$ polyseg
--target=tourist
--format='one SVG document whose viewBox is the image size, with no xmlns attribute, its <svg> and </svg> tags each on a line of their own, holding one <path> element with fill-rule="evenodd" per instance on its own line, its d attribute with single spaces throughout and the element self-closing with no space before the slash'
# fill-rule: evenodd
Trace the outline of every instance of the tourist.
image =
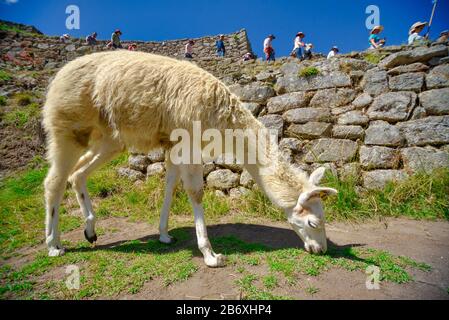
<svg viewBox="0 0 449 320">
<path fill-rule="evenodd" d="M 86 43 L 87 45 L 91 45 L 92 46 L 97 44 L 97 33 L 95 32 L 90 35 L 86 37 Z"/>
<path fill-rule="evenodd" d="M 121 42 L 120 36 L 122 35 L 122 32 L 118 29 L 112 34 L 111 39 L 110 46 L 114 49 L 121 49 L 123 48 Z"/>
<path fill-rule="evenodd" d="M 376 49 L 380 48 L 385 45 L 385 41 L 384 39 L 380 39 L 379 34 L 383 31 L 384 27 L 382 26 L 376 26 L 371 30 L 369 38 L 370 49 Z"/>
<path fill-rule="evenodd" d="M 303 59 L 302 48 L 305 47 L 303 40 L 305 38 L 305 34 L 302 32 L 298 32 L 296 35 L 294 42 L 294 48 L 292 52 L 292 56 L 296 57 L 298 59 Z"/>
<path fill-rule="evenodd" d="M 251 52 L 247 52 L 243 57 L 243 61 L 249 61 L 253 59 L 254 59 L 253 54 Z"/>
<path fill-rule="evenodd" d="M 195 43 L 193 40 L 191 40 L 186 44 L 185 49 L 185 58 L 189 59 L 193 59 L 193 47 Z"/>
<path fill-rule="evenodd" d="M 62 43 L 67 43 L 70 39 L 70 35 L 66 34 L 64 34 L 59 38 Z"/>
<path fill-rule="evenodd" d="M 449 38 L 449 30 L 445 30 L 440 33 L 440 37 L 438 38 L 436 42 L 440 43 L 445 42 L 447 42 Z"/>
<path fill-rule="evenodd" d="M 270 34 L 264 41 L 264 52 L 266 56 L 266 61 L 275 61 L 275 52 L 272 45 L 272 41 L 277 38 L 274 35 Z"/>
<path fill-rule="evenodd" d="M 313 44 L 311 43 L 309 43 L 305 45 L 304 52 L 303 60 L 310 60 L 312 58 L 312 54 Z"/>
<path fill-rule="evenodd" d="M 128 48 L 129 51 L 136 51 L 137 47 L 137 44 L 135 43 L 133 43 L 129 45 Z"/>
<path fill-rule="evenodd" d="M 333 46 L 327 56 L 327 59 L 330 59 L 336 56 L 339 52 L 339 48 L 337 46 Z"/>
<path fill-rule="evenodd" d="M 410 45 L 423 43 L 425 40 L 426 39 L 422 36 L 420 36 L 420 34 L 424 29 L 427 24 L 427 22 L 420 22 L 420 21 L 413 24 L 410 29 L 409 32 L 408 44 Z"/>
<path fill-rule="evenodd" d="M 218 40 L 216 42 L 217 56 L 220 57 L 224 57 L 226 52 L 224 41 L 224 35 L 220 35 Z"/>
</svg>

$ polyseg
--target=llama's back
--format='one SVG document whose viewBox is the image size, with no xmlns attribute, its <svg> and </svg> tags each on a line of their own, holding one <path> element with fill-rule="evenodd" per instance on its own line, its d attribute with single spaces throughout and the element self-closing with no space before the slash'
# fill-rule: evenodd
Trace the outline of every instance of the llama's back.
<svg viewBox="0 0 449 320">
<path fill-rule="evenodd" d="M 249 113 L 241 109 L 239 100 L 229 92 L 226 86 L 209 73 L 191 63 L 146 53 L 132 52 L 122 50 L 84 56 L 69 63 L 59 71 L 49 88 L 46 105 L 44 109 L 44 125 L 47 130 L 67 131 L 103 127 L 107 127 L 128 146 L 135 144 L 137 140 L 148 139 L 153 140 L 168 136 L 173 129 L 181 128 L 190 129 L 193 121 L 202 121 L 203 129 L 229 127 L 229 122 L 243 116 L 235 113 L 242 113 L 247 118 Z"/>
</svg>

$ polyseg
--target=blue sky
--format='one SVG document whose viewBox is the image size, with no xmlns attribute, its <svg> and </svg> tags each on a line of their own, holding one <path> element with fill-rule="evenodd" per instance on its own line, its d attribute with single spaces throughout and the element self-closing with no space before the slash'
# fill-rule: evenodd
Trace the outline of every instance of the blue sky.
<svg viewBox="0 0 449 320">
<path fill-rule="evenodd" d="M 380 10 L 380 23 L 386 27 L 382 35 L 387 38 L 388 44 L 401 44 L 406 42 L 408 30 L 411 24 L 419 20 L 429 21 L 432 7 L 432 0 L 368 0 L 316 0 L 298 1 L 276 0 L 193 0 L 189 1 L 171 0 L 68 0 L 0 0 L 0 18 L 13 21 L 34 25 L 46 34 L 57 35 L 68 33 L 74 36 L 83 36 L 97 30 L 101 39 L 109 38 L 112 31 L 119 27 L 123 32 L 123 39 L 158 41 L 234 32 L 242 28 L 247 29 L 255 53 L 261 56 L 261 45 L 266 35 L 273 32 L 277 37 L 274 43 L 278 56 L 288 55 L 292 48 L 293 38 L 297 31 L 303 31 L 307 35 L 306 42 L 312 42 L 315 46 L 316 51 L 326 53 L 332 45 L 338 45 L 342 52 L 367 49 L 368 43 L 368 31 L 365 26 L 365 21 L 369 15 L 364 12 L 369 5 L 377 5 Z M 439 0 L 431 34 L 431 38 L 436 38 L 443 29 L 449 29 L 449 0 Z M 81 30 L 69 31 L 65 28 L 66 15 L 65 10 L 68 5 L 76 5 L 80 8 L 81 20 Z"/>
</svg>

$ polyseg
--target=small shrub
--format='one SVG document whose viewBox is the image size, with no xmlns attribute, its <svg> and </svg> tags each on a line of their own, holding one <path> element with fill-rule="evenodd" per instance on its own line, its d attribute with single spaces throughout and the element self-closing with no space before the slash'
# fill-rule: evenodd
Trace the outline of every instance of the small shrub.
<svg viewBox="0 0 449 320">
<path fill-rule="evenodd" d="M 299 77 L 308 77 L 315 76 L 319 74 L 320 74 L 320 70 L 318 68 L 314 67 L 305 67 L 299 71 Z"/>
<path fill-rule="evenodd" d="M 377 65 L 385 56 L 384 54 L 376 53 L 368 53 L 364 56 L 364 60 L 372 64 L 373 64 Z"/>
</svg>

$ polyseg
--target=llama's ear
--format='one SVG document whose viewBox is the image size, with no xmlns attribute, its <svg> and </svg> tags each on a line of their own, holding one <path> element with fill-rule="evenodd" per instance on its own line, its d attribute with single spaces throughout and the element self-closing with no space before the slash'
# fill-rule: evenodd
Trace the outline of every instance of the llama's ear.
<svg viewBox="0 0 449 320">
<path fill-rule="evenodd" d="M 324 176 L 324 175 L 326 168 L 322 167 L 321 167 L 317 169 L 311 174 L 309 179 L 310 183 L 311 183 L 316 186 L 319 185 L 319 184 Z"/>
<path fill-rule="evenodd" d="M 324 198 L 328 196 L 335 195 L 339 192 L 336 189 L 323 187 L 318 187 L 311 191 L 307 192 L 304 193 L 300 195 L 298 202 L 299 205 L 304 205 L 312 198 L 317 197 Z"/>
</svg>

